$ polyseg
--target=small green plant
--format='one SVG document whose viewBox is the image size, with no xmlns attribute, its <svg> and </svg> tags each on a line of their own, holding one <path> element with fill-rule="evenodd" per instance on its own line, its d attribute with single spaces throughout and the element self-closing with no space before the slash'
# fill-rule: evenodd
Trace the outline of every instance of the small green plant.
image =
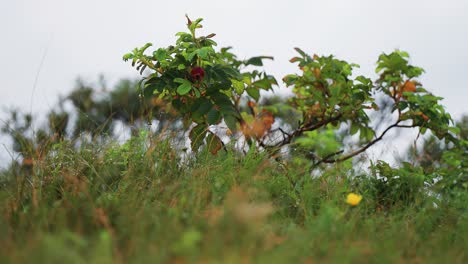
<svg viewBox="0 0 468 264">
<path fill-rule="evenodd" d="M 432 182 L 431 175 L 425 175 L 422 168 L 413 166 L 409 163 L 405 163 L 399 168 L 393 168 L 387 163 L 383 161 L 379 161 L 375 164 L 372 164 L 370 168 L 372 173 L 372 177 L 363 180 L 368 183 L 363 188 L 369 195 L 374 197 L 378 207 L 390 208 L 391 206 L 403 204 L 404 205 L 410 205 L 416 202 L 417 198 L 422 197 L 422 193 L 425 191 L 424 188 L 428 183 Z"/>
</svg>

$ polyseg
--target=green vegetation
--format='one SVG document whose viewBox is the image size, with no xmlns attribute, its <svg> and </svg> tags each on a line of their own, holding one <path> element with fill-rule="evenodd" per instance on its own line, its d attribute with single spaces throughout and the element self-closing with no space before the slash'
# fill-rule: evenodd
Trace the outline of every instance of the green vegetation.
<svg viewBox="0 0 468 264">
<path fill-rule="evenodd" d="M 377 62 L 378 79 L 373 81 L 363 76 L 354 77 L 351 70 L 358 66 L 329 56 L 309 55 L 297 48 L 299 55 L 290 61 L 299 64 L 300 74 L 288 74 L 283 80 L 295 93 L 291 98 L 265 97 L 260 90 L 270 91 L 277 83 L 275 78 L 258 69 L 269 56 L 260 56 L 241 61 L 227 48 L 215 49 L 214 34 L 199 37 L 195 34 L 202 20 L 188 21 L 189 33 L 178 33 L 176 45 L 157 49 L 150 55 L 145 55 L 150 43 L 125 55 L 141 73 L 150 72 L 142 81 L 123 80 L 107 93 L 96 95 L 96 88 L 82 82 L 51 111 L 43 125 L 33 127 L 35 116 L 12 110 L 1 131 L 13 140 L 14 161 L 0 173 L 0 263 L 366 263 L 468 263 L 468 164 L 467 117 L 455 124 L 439 103 L 440 99 L 429 92 L 416 80 L 424 70 L 410 64 L 407 53 L 400 51 L 380 55 Z M 361 154 L 379 142 L 391 129 L 418 129 L 417 141 L 395 167 L 381 160 L 364 160 Z M 127 131 L 128 140 L 121 140 L 122 131 Z"/>
<path fill-rule="evenodd" d="M 228 263 L 351 262 L 392 263 L 399 262 L 422 263 L 465 263 L 468 259 L 468 218 L 466 207 L 468 200 L 466 189 L 455 189 L 448 194 L 436 194 L 422 184 L 425 175 L 417 170 L 405 174 L 381 164 L 374 167 L 375 174 L 360 174 L 354 171 L 349 163 L 332 166 L 322 171 L 320 177 L 311 177 L 306 167 L 298 161 L 278 162 L 261 153 L 251 151 L 245 155 L 232 151 L 214 156 L 205 149 L 195 156 L 180 160 L 169 140 L 142 134 L 121 145 L 111 143 L 104 145 L 87 144 L 75 149 L 65 142 L 53 146 L 54 154 L 41 161 L 29 176 L 18 174 L 21 169 L 13 167 L 2 175 L 1 200 L 3 210 L 0 220 L 1 263 L 25 263 L 29 262 L 52 263 L 118 262 L 125 263 L 182 263 L 199 262 Z M 363 195 L 362 201 L 354 207 L 346 203 L 346 196 L 351 192 Z M 389 177 L 390 181 L 379 180 L 376 175 Z"/>
<path fill-rule="evenodd" d="M 313 148 L 308 148 L 309 154 L 313 158 L 316 165 L 345 161 L 363 152 L 381 140 L 390 130 L 398 128 L 418 128 L 421 135 L 429 131 L 438 138 L 457 145 L 459 141 L 452 135 L 460 132 L 453 125 L 452 118 L 438 102 L 442 99 L 427 91 L 417 79 L 425 70 L 411 64 L 407 52 L 397 50 L 389 54 L 382 54 L 378 57 L 376 71 L 380 77 L 375 81 L 365 76 L 353 76 L 353 69 L 360 65 L 340 60 L 331 55 L 310 55 L 299 48 L 294 48 L 299 56 L 291 58 L 290 62 L 299 64 L 300 73 L 289 74 L 282 78 L 287 87 L 291 87 L 294 94 L 281 108 L 288 107 L 292 114 L 293 119 L 290 127 L 280 126 L 272 130 L 275 117 L 281 110 L 275 106 L 263 107 L 257 105 L 261 98 L 261 91 L 270 91 L 278 83 L 275 77 L 257 68 L 263 66 L 264 60 L 273 60 L 271 56 L 259 56 L 240 61 L 230 48 L 213 49 L 217 44 L 213 39 L 216 35 L 199 36 L 197 30 L 202 27 L 200 18 L 193 21 L 187 17 L 187 32 L 178 32 L 176 43 L 165 48 L 159 48 L 148 54 L 151 42 L 122 56 L 125 61 L 131 60 L 133 66 L 142 74 L 146 68 L 150 73 L 141 80 L 140 92 L 146 97 L 153 97 L 170 105 L 187 126 L 195 124 L 190 130 L 191 150 L 196 151 L 206 139 L 212 153 L 216 154 L 222 147 L 223 143 L 220 137 L 210 127 L 224 124 L 230 134 L 241 136 L 248 143 L 247 148 L 253 144 L 275 155 L 284 147 L 293 143 L 311 145 L 309 141 L 317 141 L 316 132 L 331 129 L 336 131 L 345 126 L 350 135 L 359 135 L 359 144 L 345 151 L 342 144 L 336 144 L 336 148 L 331 148 L 323 155 Z M 376 112 L 382 116 L 394 117 L 384 123 L 387 127 L 380 131 L 370 125 L 374 120 L 369 115 Z M 385 112 L 374 102 L 380 97 L 388 101 L 389 108 Z"/>
</svg>

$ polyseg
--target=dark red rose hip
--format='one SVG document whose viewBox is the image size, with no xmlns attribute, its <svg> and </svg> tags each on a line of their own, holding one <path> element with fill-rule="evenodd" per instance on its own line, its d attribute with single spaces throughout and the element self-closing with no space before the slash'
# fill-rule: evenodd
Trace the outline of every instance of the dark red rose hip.
<svg viewBox="0 0 468 264">
<path fill-rule="evenodd" d="M 191 73 L 191 77 L 195 80 L 201 81 L 204 78 L 205 72 L 203 68 L 197 66 L 192 69 L 190 75 Z"/>
</svg>

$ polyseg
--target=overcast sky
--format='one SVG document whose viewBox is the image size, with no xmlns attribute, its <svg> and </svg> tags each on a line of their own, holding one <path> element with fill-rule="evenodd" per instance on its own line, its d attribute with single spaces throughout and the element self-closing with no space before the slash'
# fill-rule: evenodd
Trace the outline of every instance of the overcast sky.
<svg viewBox="0 0 468 264">
<path fill-rule="evenodd" d="M 468 88 L 468 0 L 393 0 L 389 1 L 369 0 L 280 0 L 238 0 L 234 1 L 204 0 L 193 1 L 117 0 L 1 0 L 0 5 L 0 53 L 0 104 L 1 108 L 17 106 L 34 113 L 41 113 L 55 106 L 58 94 L 65 94 L 73 88 L 75 79 L 80 76 L 87 80 L 97 80 L 97 76 L 102 73 L 112 83 L 122 77 L 137 77 L 136 71 L 121 59 L 123 54 L 147 42 L 153 42 L 157 47 L 171 45 L 175 40 L 174 33 L 185 30 L 185 13 L 192 18 L 204 17 L 204 33 L 216 33 L 215 41 L 221 46 L 233 46 L 235 51 L 242 58 L 258 55 L 271 55 L 275 57 L 274 61 L 266 65 L 267 70 L 279 79 L 284 75 L 296 71 L 296 67 L 287 61 L 294 55 L 293 47 L 300 47 L 309 53 L 334 54 L 338 57 L 361 65 L 360 74 L 372 75 L 376 59 L 381 52 L 390 52 L 396 48 L 410 52 L 412 64 L 424 67 L 426 74 L 420 79 L 425 87 L 434 93 L 445 98 L 443 103 L 455 118 L 467 112 Z M 1 137 L 0 144 L 7 142 Z M 280 90 L 289 90 L 282 85 Z"/>
</svg>

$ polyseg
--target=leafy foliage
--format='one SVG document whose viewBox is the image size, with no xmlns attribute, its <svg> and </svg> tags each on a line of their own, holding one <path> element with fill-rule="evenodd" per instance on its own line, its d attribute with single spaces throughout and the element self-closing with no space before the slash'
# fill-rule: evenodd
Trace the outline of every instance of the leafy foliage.
<svg viewBox="0 0 468 264">
<path fill-rule="evenodd" d="M 105 141 L 115 135 L 114 129 L 118 123 L 130 129 L 133 134 L 138 134 L 139 129 L 152 122 L 158 122 L 157 132 L 164 130 L 178 130 L 180 125 L 174 110 L 162 101 L 155 98 L 140 98 L 137 88 L 137 81 L 124 79 L 118 82 L 112 91 L 98 94 L 97 88 L 78 81 L 76 87 L 67 96 L 59 98 L 59 107 L 50 111 L 47 116 L 47 123 L 38 126 L 37 119 L 34 115 L 16 110 L 10 110 L 8 118 L 1 127 L 1 132 L 11 137 L 13 144 L 13 150 L 21 156 L 23 165 L 30 168 L 35 161 L 40 161 L 50 154 L 54 145 L 66 140 L 69 140 L 76 143 Z M 72 109 L 65 109 L 67 104 L 71 104 Z M 152 114 L 157 111 L 157 115 Z"/>
<path fill-rule="evenodd" d="M 40 262 L 153 263 L 231 262 L 235 263 L 310 262 L 355 263 L 434 262 L 467 263 L 466 253 L 468 232 L 466 205 L 468 201 L 466 118 L 456 127 L 435 96 L 428 92 L 417 79 L 424 70 L 410 64 L 408 54 L 399 50 L 379 56 L 376 72 L 381 76 L 374 81 L 364 76 L 354 76 L 352 70 L 358 66 L 331 56 L 309 55 L 297 47 L 298 56 L 291 59 L 301 70 L 282 79 L 295 95 L 288 100 L 277 97 L 266 97 L 260 91 L 270 91 L 277 83 L 274 77 L 259 69 L 270 56 L 261 56 L 240 60 L 227 48 L 215 49 L 214 34 L 196 36 L 202 20 L 187 19 L 188 32 L 177 33 L 176 45 L 157 49 L 148 55 L 150 43 L 123 56 L 142 74 L 149 72 L 140 83 L 123 79 L 111 92 L 98 94 L 95 88 L 81 83 L 48 114 L 46 123 L 39 128 L 33 127 L 34 116 L 13 110 L 1 130 L 13 139 L 14 149 L 22 158 L 22 164 L 15 162 L 0 172 L 0 262 L 11 263 Z M 383 161 L 372 161 L 368 171 L 356 167 L 351 159 L 376 144 L 393 128 L 418 128 L 421 134 L 432 131 L 434 146 L 423 145 L 423 158 L 415 150 L 409 160 L 395 167 Z M 389 114 L 392 122 L 386 128 L 372 127 L 373 113 Z M 123 143 L 116 140 L 115 124 L 122 124 L 131 131 L 131 137 Z M 186 144 L 186 135 L 190 139 L 191 153 L 173 143 Z M 377 104 L 382 96 L 390 106 Z M 148 129 L 146 124 L 156 122 L 157 128 Z M 346 137 L 356 139 L 351 145 Z M 72 112 L 63 105 L 72 105 Z"/>
<path fill-rule="evenodd" d="M 405 159 L 410 161 L 416 166 L 421 166 L 425 174 L 434 175 L 435 181 L 438 188 L 447 194 L 453 193 L 454 189 L 459 190 L 468 191 L 468 132 L 468 116 L 463 116 L 461 120 L 457 124 L 456 129 L 461 132 L 457 135 L 459 140 L 458 144 L 446 143 L 433 136 L 426 139 L 422 142 L 421 146 L 413 146 L 408 149 Z"/>
<path fill-rule="evenodd" d="M 313 154 L 317 159 L 316 164 L 344 161 L 361 153 L 382 139 L 387 132 L 394 128 L 407 128 L 418 127 L 422 135 L 430 130 L 440 139 L 444 139 L 448 142 L 458 142 L 454 135 L 458 132 L 449 115 L 439 103 L 441 99 L 428 92 L 416 79 L 423 73 L 423 69 L 409 64 L 408 53 L 398 50 L 378 57 L 376 72 L 381 75 L 375 82 L 364 76 L 353 76 L 352 70 L 359 66 L 330 56 L 309 55 L 299 48 L 294 48 L 299 55 L 291 59 L 291 63 L 298 63 L 301 73 L 289 74 L 283 78 L 284 83 L 292 88 L 294 95 L 288 103 L 289 109 L 299 118 L 290 122 L 294 126 L 273 129 L 279 107 L 259 107 L 255 102 L 261 99 L 261 90 L 269 91 L 278 84 L 274 77 L 258 70 L 249 70 L 262 66 L 265 59 L 273 59 L 268 56 L 258 56 L 243 61 L 238 59 L 228 48 L 215 49 L 216 43 L 212 39 L 215 34 L 197 37 L 196 32 L 201 26 L 202 18 L 192 21 L 187 16 L 187 27 L 189 32 L 179 32 L 174 46 L 156 49 L 150 56 L 144 53 L 152 44 L 148 44 L 125 55 L 123 60 L 130 60 L 141 74 L 146 67 L 152 72 L 143 79 L 143 89 L 145 96 L 156 97 L 172 105 L 183 119 L 187 127 L 193 127 L 189 134 L 192 150 L 196 151 L 203 143 L 204 137 L 217 137 L 216 142 L 222 142 L 217 134 L 210 130 L 210 126 L 225 123 L 232 138 L 240 132 L 250 148 L 254 144 L 274 155 L 283 147 L 294 142 L 300 147 L 306 142 L 313 141 L 317 131 L 327 128 L 336 130 L 344 126 L 348 127 L 350 135 L 359 134 L 361 146 L 345 154 L 344 148 Z M 381 95 L 389 97 L 393 104 L 391 114 L 395 115 L 396 120 L 380 133 L 370 126 L 372 121 L 368 111 L 380 111 L 375 98 Z"/>
<path fill-rule="evenodd" d="M 155 50 L 151 55 L 144 55 L 145 50 L 152 45 L 147 44 L 141 48 L 134 49 L 132 53 L 124 55 L 124 60 L 132 60 L 132 64 L 141 72 L 147 67 L 155 72 L 144 78 L 143 91 L 146 96 L 154 96 L 169 102 L 173 106 L 189 125 L 194 121 L 198 127 L 189 134 L 192 141 L 192 146 L 195 150 L 200 146 L 199 141 L 204 139 L 204 135 L 217 138 L 216 141 L 220 141 L 217 135 L 211 133 L 205 134 L 209 126 L 220 124 L 223 119 L 231 131 L 237 131 L 236 123 L 242 123 L 242 117 L 237 107 L 241 96 L 246 93 L 255 100 L 259 99 L 261 90 L 271 90 L 273 85 L 277 84 L 273 77 L 263 72 L 241 70 L 246 66 L 263 66 L 262 60 L 273 58 L 264 56 L 255 57 L 244 61 L 238 60 L 235 55 L 229 52 L 230 48 L 223 48 L 218 52 L 213 48 L 218 44 L 211 39 L 216 35 L 196 36 L 196 30 L 202 27 L 201 23 L 202 19 L 191 21 L 187 16 L 187 27 L 189 32 L 180 32 L 176 34 L 178 38 L 175 45 Z"/>
</svg>

